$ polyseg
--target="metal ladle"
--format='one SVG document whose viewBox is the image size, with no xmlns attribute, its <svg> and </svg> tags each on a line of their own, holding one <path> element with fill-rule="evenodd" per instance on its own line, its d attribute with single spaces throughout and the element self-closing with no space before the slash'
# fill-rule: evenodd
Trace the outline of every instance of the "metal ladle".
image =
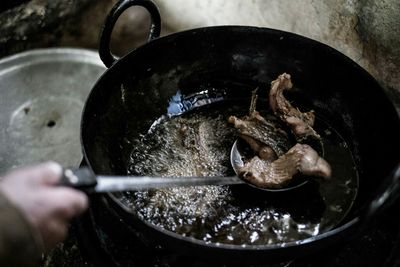
<svg viewBox="0 0 400 267">
<path fill-rule="evenodd" d="M 287 191 L 304 185 L 309 180 L 297 180 L 282 188 L 260 188 L 238 177 L 238 168 L 244 165 L 244 154 L 240 148 L 241 148 L 239 140 L 236 140 L 232 147 L 230 157 L 231 164 L 237 176 L 221 177 L 216 176 L 212 177 L 167 177 L 145 176 L 113 176 L 97 175 L 92 172 L 90 168 L 85 167 L 74 170 L 68 169 L 64 169 L 60 185 L 70 186 L 76 188 L 89 192 L 96 192 L 100 193 L 105 192 L 130 191 L 162 188 L 171 187 L 192 186 L 213 185 L 226 185 L 247 184 L 260 190 L 271 192 L 278 192 Z"/>
</svg>

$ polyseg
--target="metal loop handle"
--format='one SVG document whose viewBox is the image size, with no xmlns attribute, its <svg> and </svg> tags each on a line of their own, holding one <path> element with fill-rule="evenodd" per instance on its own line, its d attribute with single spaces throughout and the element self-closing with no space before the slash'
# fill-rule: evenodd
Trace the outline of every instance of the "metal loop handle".
<svg viewBox="0 0 400 267">
<path fill-rule="evenodd" d="M 151 19 L 151 23 L 149 33 L 148 42 L 160 36 L 161 26 L 161 21 L 160 14 L 157 7 L 154 3 L 149 0 L 121 0 L 112 8 L 106 19 L 105 23 L 102 28 L 100 35 L 99 54 L 101 59 L 106 67 L 110 67 L 119 59 L 113 55 L 110 50 L 110 44 L 112 32 L 116 22 L 121 14 L 130 7 L 135 6 L 140 6 L 145 8 L 149 12 Z"/>
</svg>

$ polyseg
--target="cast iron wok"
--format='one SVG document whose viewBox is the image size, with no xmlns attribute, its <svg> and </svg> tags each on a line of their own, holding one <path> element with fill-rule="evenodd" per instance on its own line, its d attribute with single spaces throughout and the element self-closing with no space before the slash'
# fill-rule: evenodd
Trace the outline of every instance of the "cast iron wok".
<svg viewBox="0 0 400 267">
<path fill-rule="evenodd" d="M 319 42 L 291 33 L 264 28 L 232 26 L 201 28 L 174 34 L 160 38 L 160 17 L 156 7 L 149 1 L 124 0 L 117 3 L 108 16 L 102 32 L 99 52 L 104 63 L 109 68 L 94 86 L 86 102 L 81 123 L 81 138 L 85 162 L 95 173 L 125 175 L 130 149 L 126 142 L 127 136 L 147 131 L 154 120 L 167 113 L 168 104 L 178 90 L 185 95 L 196 94 L 203 85 L 211 86 L 215 84 L 226 87 L 224 99 L 249 97 L 252 89 L 263 84 L 267 89 L 271 81 L 284 72 L 290 73 L 300 92 L 298 96 L 307 110 L 313 109 L 333 125 L 342 135 L 352 152 L 359 176 L 359 191 L 352 210 L 342 222 L 333 229 L 315 237 L 280 245 L 243 246 L 219 244 L 210 244 L 173 233 L 139 219 L 123 204 L 115 194 L 107 194 L 94 204 L 129 225 L 135 224 L 143 233 L 172 248 L 182 251 L 189 251 L 193 255 L 226 261 L 248 262 L 254 260 L 261 262 L 291 259 L 309 254 L 347 240 L 366 228 L 399 194 L 398 182 L 400 173 L 398 150 L 400 146 L 400 123 L 398 114 L 380 86 L 365 70 L 341 53 Z M 109 51 L 110 36 L 114 25 L 120 14 L 129 6 L 143 6 L 148 10 L 152 19 L 149 42 L 118 60 Z M 209 100 L 218 100 L 222 96 L 212 92 L 208 96 Z M 131 233 L 128 226 L 125 230 L 127 238 Z"/>
</svg>

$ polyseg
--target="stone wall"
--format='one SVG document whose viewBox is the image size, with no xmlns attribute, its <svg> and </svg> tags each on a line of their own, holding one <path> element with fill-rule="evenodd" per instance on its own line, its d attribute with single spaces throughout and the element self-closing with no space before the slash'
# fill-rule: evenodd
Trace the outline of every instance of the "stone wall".
<svg viewBox="0 0 400 267">
<path fill-rule="evenodd" d="M 0 13 L 0 57 L 5 56 L 32 48 L 61 46 L 80 47 L 97 49 L 99 33 L 106 16 L 116 0 L 32 0 Z M 131 49 L 144 43 L 147 37 L 147 32 L 149 21 L 148 14 L 141 8 L 127 10 L 117 24 L 113 34 L 113 50 L 117 54 L 123 54 Z"/>
<path fill-rule="evenodd" d="M 180 0 L 155 0 L 160 7 L 166 28 L 178 31 L 196 27 L 228 24 L 261 26 L 293 32 L 318 40 L 335 48 L 350 57 L 369 71 L 379 81 L 388 88 L 394 88 L 400 91 L 400 1 L 396 0 L 304 0 L 300 1 L 284 0 L 254 0 L 250 1 L 234 0 L 227 1 L 221 0 L 196 1 Z"/>
<path fill-rule="evenodd" d="M 163 34 L 199 27 L 228 24 L 261 26 L 293 32 L 312 38 L 327 44 L 346 54 L 366 69 L 387 88 L 400 90 L 400 0 L 303 0 L 299 1 L 287 0 L 227 0 L 154 0 L 160 8 L 163 22 Z M 0 14 L 0 56 L 35 47 L 62 46 L 76 46 L 97 49 L 98 43 L 98 33 L 106 15 L 116 0 L 32 0 L 27 3 Z M 121 55 L 146 41 L 149 21 L 148 16 L 140 7 L 126 11 L 118 23 L 113 34 L 112 51 Z"/>
<path fill-rule="evenodd" d="M 4 56 L 31 48 L 57 45 L 64 32 L 65 27 L 71 19 L 78 14 L 85 12 L 92 0 L 79 0 L 65 1 L 59 0 L 55 1 L 33 0 L 2 12 L 0 15 L 0 56 Z"/>
</svg>

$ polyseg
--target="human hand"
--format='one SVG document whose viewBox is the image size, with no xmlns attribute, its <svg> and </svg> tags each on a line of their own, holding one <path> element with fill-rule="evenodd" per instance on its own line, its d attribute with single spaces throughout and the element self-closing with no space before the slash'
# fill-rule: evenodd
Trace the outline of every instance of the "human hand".
<svg viewBox="0 0 400 267">
<path fill-rule="evenodd" d="M 61 177 L 62 167 L 58 164 L 54 162 L 48 162 L 39 165 L 17 169 L 12 171 L 4 176 L 0 183 L 0 189 L 9 200 L 13 204 L 22 211 L 28 221 L 41 235 L 44 245 L 44 249 L 48 251 L 65 238 L 68 228 L 68 224 L 71 218 L 83 212 L 88 207 L 88 200 L 86 194 L 71 188 L 56 186 Z"/>
</svg>

